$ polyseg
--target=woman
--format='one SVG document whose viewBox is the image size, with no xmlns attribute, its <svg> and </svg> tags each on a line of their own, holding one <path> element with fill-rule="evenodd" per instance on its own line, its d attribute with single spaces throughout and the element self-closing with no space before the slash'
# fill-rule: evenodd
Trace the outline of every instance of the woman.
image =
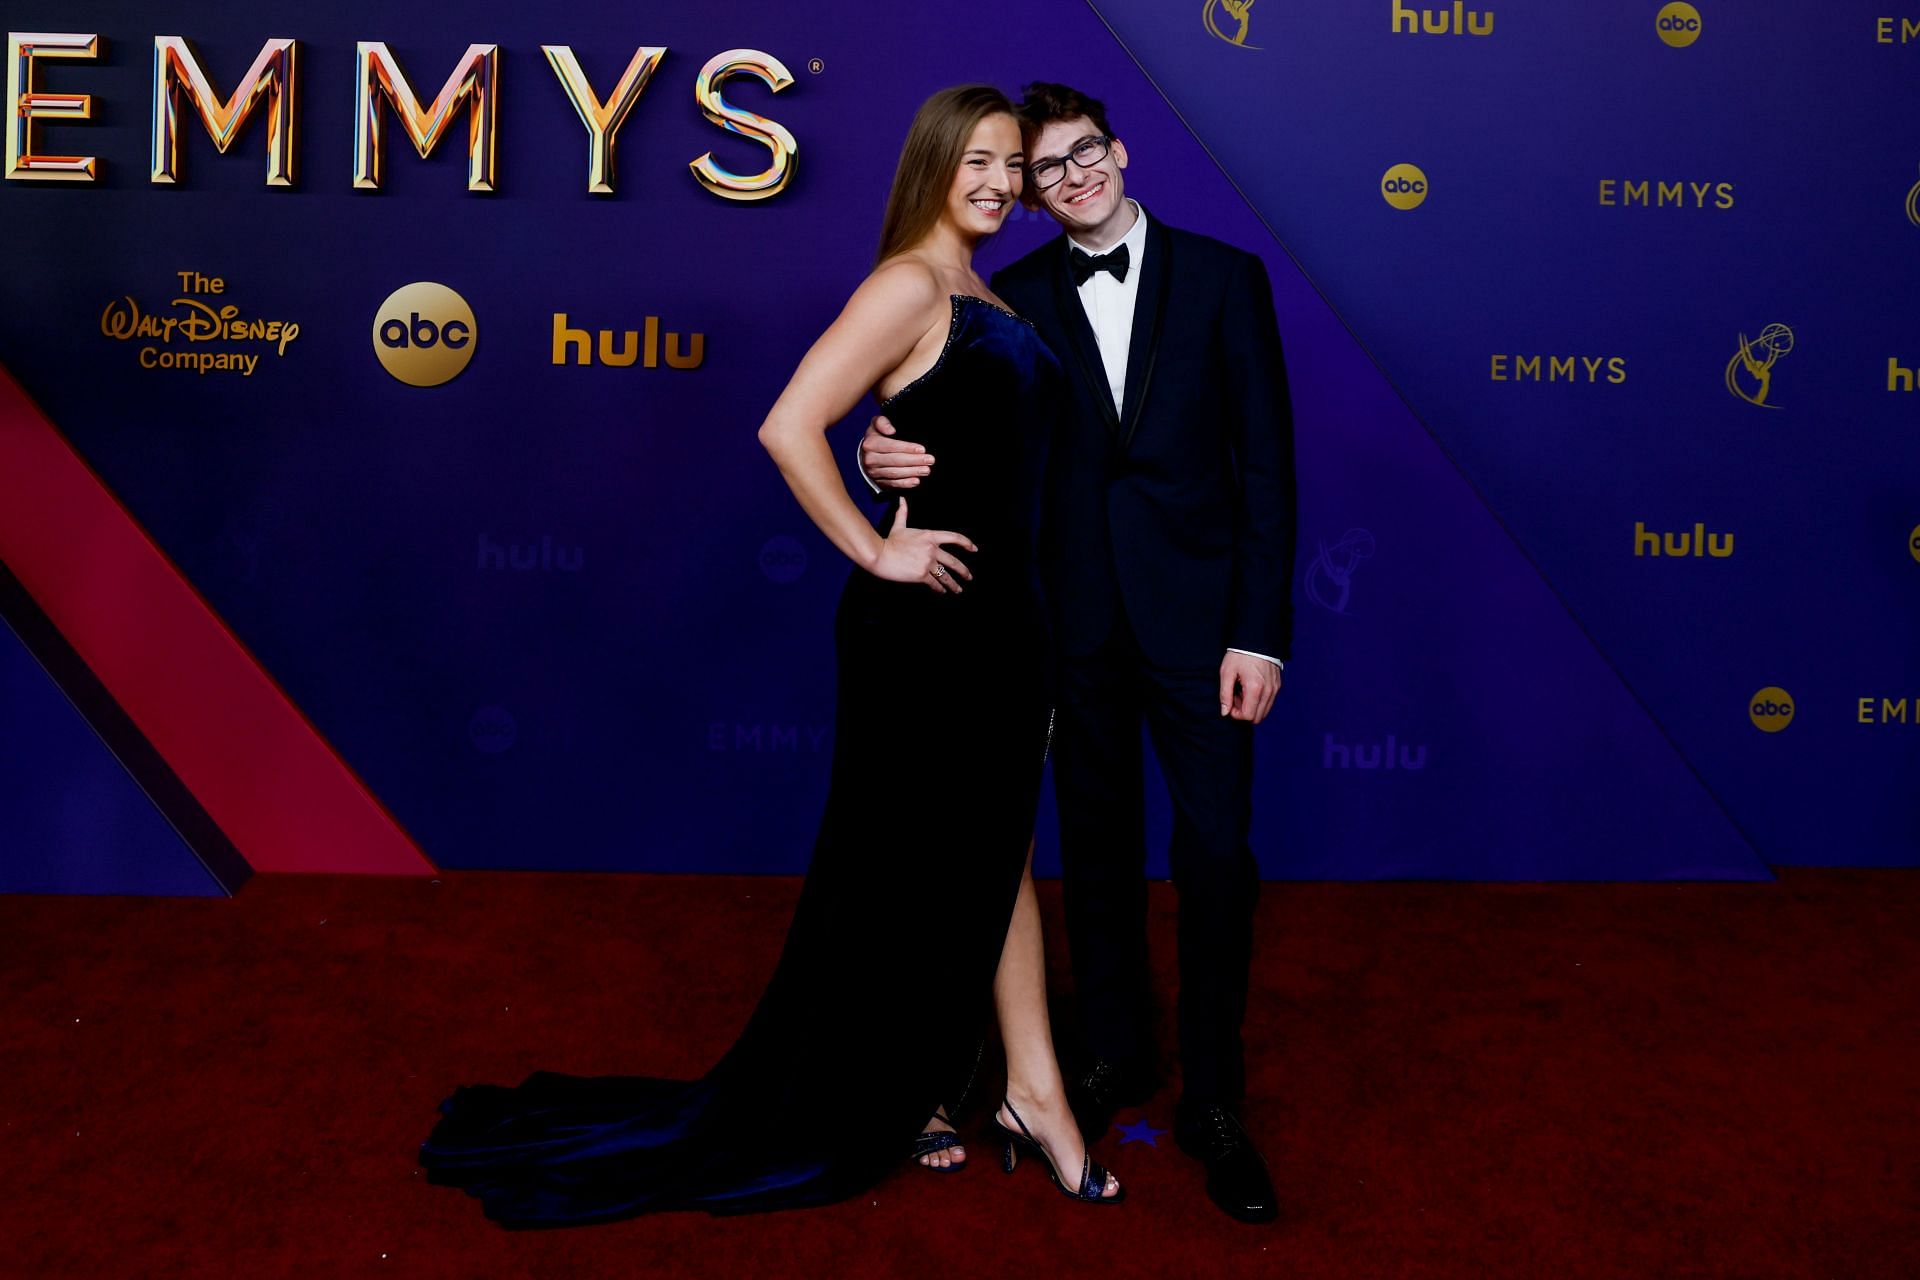
<svg viewBox="0 0 1920 1280">
<path fill-rule="evenodd" d="M 998 229 L 1021 190 L 1024 150 L 1010 102 L 990 86 L 968 86 L 937 93 L 917 113 L 894 176 L 878 265 L 803 360 L 758 433 L 808 515 L 855 566 L 835 617 L 839 681 L 830 793 L 811 864 L 779 964 L 739 1041 L 700 1081 L 535 1074 L 517 1088 L 459 1088 L 420 1154 L 432 1182 L 463 1186 L 507 1227 L 564 1226 L 674 1208 L 745 1212 L 835 1201 L 869 1187 L 902 1158 L 921 1129 L 922 1163 L 952 1170 L 960 1154 L 938 1109 L 965 1094 L 978 1061 L 991 994 L 1008 1054 L 1008 1093 L 996 1117 L 1009 1173 L 1022 1150 L 1037 1155 L 1064 1193 L 1096 1203 L 1116 1203 L 1122 1189 L 1084 1150 L 1051 1049 L 1030 839 L 1049 727 L 1046 637 L 1032 554 L 1048 407 L 1059 366 L 1032 328 L 996 302 L 970 264 L 974 247 Z M 895 423 L 943 457 L 938 474 L 895 504 L 881 536 L 849 497 L 824 434 L 872 389 Z"/>
</svg>

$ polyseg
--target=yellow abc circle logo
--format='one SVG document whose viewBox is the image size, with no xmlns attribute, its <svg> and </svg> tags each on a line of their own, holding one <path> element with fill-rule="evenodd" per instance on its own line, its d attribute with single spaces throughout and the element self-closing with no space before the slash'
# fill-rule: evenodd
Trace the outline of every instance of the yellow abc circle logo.
<svg viewBox="0 0 1920 1280">
<path fill-rule="evenodd" d="M 471 360 L 478 334 L 472 309 L 457 292 L 439 283 L 417 282 L 398 289 L 383 302 L 374 319 L 372 335 L 375 352 L 384 368 L 397 379 L 412 386 L 429 387 L 445 384 L 463 371 Z"/>
<path fill-rule="evenodd" d="M 1402 163 L 1390 167 L 1383 176 L 1381 190 L 1383 197 L 1392 207 L 1402 210 L 1411 210 L 1425 201 L 1428 190 L 1427 177 L 1418 166 Z"/>
<path fill-rule="evenodd" d="M 1668 3 L 1659 11 L 1656 21 L 1656 29 L 1660 39 L 1670 47 L 1686 47 L 1698 40 L 1702 27 L 1701 17 L 1697 9 L 1690 3 Z"/>
<path fill-rule="evenodd" d="M 1792 720 L 1795 708 L 1791 698 L 1784 689 L 1774 686 L 1769 686 L 1758 691 L 1749 700 L 1749 715 L 1755 726 L 1765 732 L 1776 733 L 1785 728 Z"/>
<path fill-rule="evenodd" d="M 1920 561 L 1920 526 L 1916 526 L 1909 536 L 1909 550 L 1916 561 Z"/>
</svg>

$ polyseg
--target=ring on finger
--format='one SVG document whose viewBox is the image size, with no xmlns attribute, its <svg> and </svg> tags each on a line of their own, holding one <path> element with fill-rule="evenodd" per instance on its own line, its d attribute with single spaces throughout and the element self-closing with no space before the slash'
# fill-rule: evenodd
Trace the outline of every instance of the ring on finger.
<svg viewBox="0 0 1920 1280">
<path fill-rule="evenodd" d="M 930 571 L 932 576 L 937 579 L 944 577 L 946 572 L 943 565 L 935 564 Z"/>
</svg>

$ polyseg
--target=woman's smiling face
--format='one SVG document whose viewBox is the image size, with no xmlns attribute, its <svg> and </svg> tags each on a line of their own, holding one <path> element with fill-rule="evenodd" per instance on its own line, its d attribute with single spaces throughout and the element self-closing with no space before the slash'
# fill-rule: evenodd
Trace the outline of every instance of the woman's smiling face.
<svg viewBox="0 0 1920 1280">
<path fill-rule="evenodd" d="M 1012 116 L 1001 113 L 985 116 L 974 128 L 953 179 L 944 214 L 959 229 L 973 237 L 989 235 L 1000 229 L 1007 213 L 1023 189 L 1025 154 L 1018 125 Z"/>
</svg>

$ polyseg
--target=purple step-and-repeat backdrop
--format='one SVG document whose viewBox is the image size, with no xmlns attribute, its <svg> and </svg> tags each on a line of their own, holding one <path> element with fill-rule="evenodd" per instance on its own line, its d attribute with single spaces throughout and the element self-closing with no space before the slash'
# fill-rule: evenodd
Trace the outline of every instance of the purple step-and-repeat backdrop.
<svg viewBox="0 0 1920 1280">
<path fill-rule="evenodd" d="M 1882 21 L 1855 5 L 1632 5 L 1541 13 L 1536 6 L 1034 0 L 961 6 L 436 4 L 396 7 L 25 0 L 11 29 L 99 35 L 97 57 L 39 63 L 40 89 L 93 95 L 92 120 L 36 126 L 38 150 L 99 157 L 92 183 L 0 182 L 0 230 L 10 258 L 0 358 L 433 860 L 450 867 L 798 872 L 806 863 L 833 747 L 830 615 L 847 567 L 792 502 L 753 433 L 795 363 L 869 267 L 897 147 L 917 102 L 946 84 L 1063 79 L 1103 97 L 1132 157 L 1128 186 L 1159 218 L 1260 252 L 1272 273 L 1296 407 L 1301 492 L 1297 646 L 1274 717 L 1260 732 L 1256 849 L 1270 877 L 1764 878 L 1767 865 L 1920 862 L 1920 335 L 1909 315 L 1920 281 L 1920 14 Z M 151 181 L 157 36 L 225 99 L 273 38 L 297 40 L 291 185 L 272 185 L 265 107 L 221 155 L 190 104 L 181 109 L 177 182 Z M 401 75 L 425 105 L 463 64 L 496 108 L 476 147 L 465 107 L 424 159 L 388 108 L 378 163 L 356 131 L 356 85 Z M 567 78 L 604 100 L 643 48 L 664 49 L 620 126 L 604 193 Z M 775 145 L 715 128 L 698 96 L 711 79 L 731 106 L 778 123 Z M 1058 234 L 1045 216 L 1020 212 L 984 253 L 988 270 Z M 796 158 L 771 193 L 740 200 L 689 168 L 709 152 L 722 187 L 785 153 Z M 208 338 L 190 322 L 225 306 L 260 329 Z M 44 731 L 26 702 L 5 707 L 14 748 Z M 919 672 L 911 698 L 940 698 L 939 673 Z M 848 459 L 865 408 L 837 432 Z M 1056 867 L 1044 816 L 1041 870 Z"/>
</svg>

